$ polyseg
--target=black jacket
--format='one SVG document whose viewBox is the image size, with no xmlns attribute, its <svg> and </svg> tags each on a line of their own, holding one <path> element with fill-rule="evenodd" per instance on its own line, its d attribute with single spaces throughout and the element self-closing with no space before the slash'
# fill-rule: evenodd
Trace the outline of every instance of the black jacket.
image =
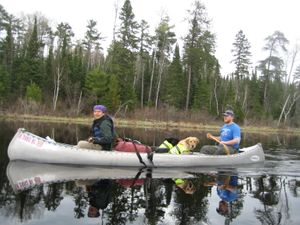
<svg viewBox="0 0 300 225">
<path fill-rule="evenodd" d="M 111 150 L 115 137 L 115 133 L 113 120 L 107 115 L 105 115 L 100 118 L 93 121 L 93 124 L 91 130 L 91 134 L 93 138 L 93 143 L 101 145 L 103 148 L 103 150 Z"/>
</svg>

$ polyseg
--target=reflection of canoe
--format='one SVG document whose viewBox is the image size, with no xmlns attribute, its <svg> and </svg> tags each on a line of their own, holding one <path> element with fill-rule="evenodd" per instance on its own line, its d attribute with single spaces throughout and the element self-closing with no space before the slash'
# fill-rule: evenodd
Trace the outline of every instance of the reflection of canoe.
<svg viewBox="0 0 300 225">
<path fill-rule="evenodd" d="M 80 165 L 122 166 L 130 166 L 139 167 L 143 166 L 135 153 L 111 151 L 100 151 L 84 149 L 81 149 L 74 146 L 55 142 L 35 135 L 23 129 L 19 129 L 11 141 L 8 148 L 8 155 L 11 160 L 22 160 L 43 163 L 75 164 Z M 146 153 L 140 153 L 141 158 L 146 165 L 150 167 L 184 167 L 207 166 L 226 166 L 241 165 L 253 163 L 263 162 L 265 158 L 261 144 L 259 144 L 249 147 L 241 149 L 241 153 L 228 156 L 219 156 L 205 155 L 197 153 L 190 155 L 154 154 L 153 159 L 153 163 L 149 160 Z"/>
<path fill-rule="evenodd" d="M 157 179 L 164 178 L 189 178 L 193 177 L 192 175 L 184 172 L 183 171 L 167 170 L 160 168 L 138 170 L 138 168 L 128 167 L 116 168 L 106 167 L 84 166 L 49 164 L 45 164 L 22 161 L 10 161 L 6 170 L 8 179 L 15 192 L 25 190 L 43 184 L 56 183 L 69 181 L 84 180 L 114 179 L 143 179 L 149 177 Z"/>
</svg>

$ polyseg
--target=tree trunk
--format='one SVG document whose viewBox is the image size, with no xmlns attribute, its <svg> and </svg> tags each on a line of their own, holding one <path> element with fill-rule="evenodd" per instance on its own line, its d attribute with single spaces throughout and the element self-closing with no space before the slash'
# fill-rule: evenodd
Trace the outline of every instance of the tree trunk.
<svg viewBox="0 0 300 225">
<path fill-rule="evenodd" d="M 219 111 L 218 99 L 217 94 L 217 80 L 219 80 L 215 78 L 214 81 L 214 96 L 216 103 L 216 108 L 217 114 L 218 116 L 220 112 Z"/>
<path fill-rule="evenodd" d="M 247 99 L 248 95 L 247 97 L 248 93 L 248 85 L 246 84 L 245 88 L 244 99 L 242 104 L 242 108 L 245 113 L 246 111 L 246 109 L 247 105 L 246 107 L 247 101 Z"/>
<path fill-rule="evenodd" d="M 297 95 L 297 93 L 294 93 L 293 99 L 292 102 L 289 107 L 286 113 L 284 111 L 284 124 L 286 124 L 286 122 L 287 118 L 291 111 L 294 105 L 300 97 L 300 95 Z"/>
<path fill-rule="evenodd" d="M 77 109 L 77 113 L 76 114 L 78 115 L 80 111 L 80 108 L 82 96 L 82 91 L 81 89 L 80 95 L 78 100 Z"/>
<path fill-rule="evenodd" d="M 164 70 L 165 56 L 166 55 L 162 54 L 162 58 L 161 62 L 162 61 L 159 66 L 158 82 L 157 87 L 156 94 L 155 105 L 155 109 L 157 109 L 158 105 L 159 96 L 161 84 L 162 76 Z"/>
<path fill-rule="evenodd" d="M 155 48 L 154 53 L 152 67 L 150 82 L 149 91 L 148 100 L 148 104 L 150 103 L 151 99 L 153 84 L 154 73 L 155 67 L 156 54 L 156 50 Z"/>
<path fill-rule="evenodd" d="M 141 80 L 141 97 L 140 95 L 141 108 L 143 108 L 144 104 L 144 76 L 145 66 L 143 63 L 142 67 Z"/>
<path fill-rule="evenodd" d="M 185 110 L 187 111 L 189 107 L 190 94 L 191 84 L 191 75 L 192 77 L 191 69 L 191 65 L 189 65 L 188 68 L 188 79 L 187 92 L 186 103 Z"/>
<path fill-rule="evenodd" d="M 60 89 L 60 83 L 62 75 L 62 69 L 61 71 L 59 67 L 57 69 L 57 73 L 55 78 L 54 76 L 54 88 L 53 103 L 53 111 L 57 110 L 56 109 L 58 97 Z"/>
<path fill-rule="evenodd" d="M 289 94 L 285 102 L 283 107 L 279 118 L 277 124 L 277 126 L 279 126 L 283 115 L 288 102 L 290 97 L 290 94 Z"/>
</svg>

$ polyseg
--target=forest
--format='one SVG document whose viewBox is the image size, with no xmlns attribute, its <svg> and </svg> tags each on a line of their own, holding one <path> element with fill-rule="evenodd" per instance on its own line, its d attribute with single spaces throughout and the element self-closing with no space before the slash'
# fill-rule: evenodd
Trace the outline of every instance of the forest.
<svg viewBox="0 0 300 225">
<path fill-rule="evenodd" d="M 149 24 L 146 20 L 137 21 L 130 0 L 125 0 L 120 9 L 115 11 L 115 21 L 112 29 L 112 40 L 106 53 L 102 45 L 103 37 L 97 27 L 97 22 L 91 18 L 87 23 L 85 35 L 82 40 L 75 40 L 72 28 L 67 22 L 58 23 L 57 27 L 51 27 L 48 19 L 40 14 L 17 17 L 8 12 L 0 4 L 0 114 L 15 113 L 42 115 L 84 116 L 89 114 L 94 104 L 103 104 L 107 106 L 111 115 L 121 118 L 155 119 L 180 121 L 219 120 L 224 110 L 230 108 L 234 110 L 237 121 L 244 124 L 268 125 L 282 127 L 300 127 L 300 65 L 297 65 L 297 47 L 288 52 L 289 41 L 282 32 L 276 31 L 265 38 L 263 49 L 267 56 L 255 64 L 251 60 L 251 44 L 242 30 L 238 31 L 232 45 L 232 61 L 235 69 L 229 74 L 221 74 L 221 66 L 215 54 L 216 36 L 211 30 L 211 22 L 204 4 L 196 0 L 185 14 L 188 24 L 182 47 L 178 46 L 178 38 L 168 16 L 162 16 L 153 33 L 150 33 Z"/>
</svg>

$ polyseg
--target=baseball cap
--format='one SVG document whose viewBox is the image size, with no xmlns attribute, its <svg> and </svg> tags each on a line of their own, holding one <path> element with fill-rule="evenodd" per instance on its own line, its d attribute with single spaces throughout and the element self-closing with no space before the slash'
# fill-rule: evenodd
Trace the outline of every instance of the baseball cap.
<svg viewBox="0 0 300 225">
<path fill-rule="evenodd" d="M 227 110 L 222 114 L 225 116 L 234 116 L 234 112 L 231 110 Z"/>
</svg>

